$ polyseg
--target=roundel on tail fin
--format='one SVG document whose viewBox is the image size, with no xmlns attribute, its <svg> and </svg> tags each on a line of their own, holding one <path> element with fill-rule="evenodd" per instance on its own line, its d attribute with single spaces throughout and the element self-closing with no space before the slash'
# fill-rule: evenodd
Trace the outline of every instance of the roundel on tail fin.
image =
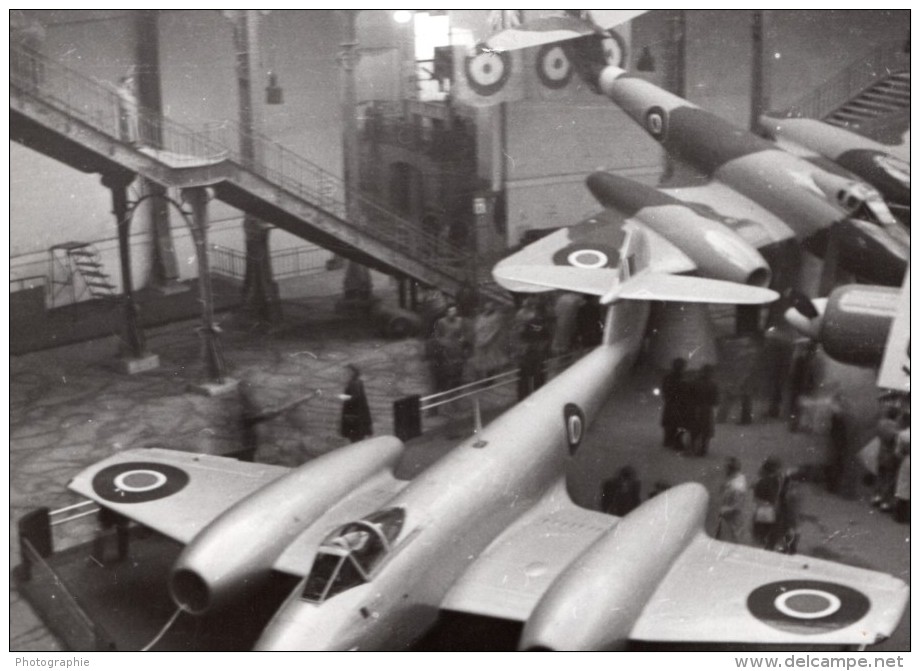
<svg viewBox="0 0 920 671">
<path fill-rule="evenodd" d="M 667 136 L 668 124 L 667 114 L 664 109 L 658 106 L 653 106 L 645 113 L 645 125 L 647 132 L 657 140 L 662 140 Z"/>
<path fill-rule="evenodd" d="M 578 405 L 573 403 L 569 403 L 564 406 L 564 417 L 566 437 L 570 455 L 574 455 L 582 441 L 585 432 L 586 424 L 584 413 Z"/>
<path fill-rule="evenodd" d="M 497 94 L 506 84 L 510 77 L 512 68 L 511 57 L 507 51 L 480 50 L 474 55 L 465 57 L 465 72 L 469 88 L 480 96 L 491 96 Z"/>
</svg>

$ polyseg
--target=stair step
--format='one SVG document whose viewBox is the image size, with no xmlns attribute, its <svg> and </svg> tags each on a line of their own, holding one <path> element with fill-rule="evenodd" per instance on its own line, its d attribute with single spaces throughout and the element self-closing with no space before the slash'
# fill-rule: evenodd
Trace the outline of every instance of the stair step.
<svg viewBox="0 0 920 671">
<path fill-rule="evenodd" d="M 101 264 L 97 262 L 87 261 L 75 261 L 74 265 L 81 269 L 81 271 L 85 271 L 87 269 L 97 269 L 102 268 Z"/>
<path fill-rule="evenodd" d="M 875 116 L 882 114 L 886 114 L 899 111 L 904 108 L 899 105 L 895 105 L 869 100 L 854 100 L 847 104 L 844 108 L 867 112 Z"/>
<path fill-rule="evenodd" d="M 86 281 L 86 285 L 90 287 L 103 288 L 113 290 L 117 287 L 109 283 L 104 282 L 92 281 Z"/>
<path fill-rule="evenodd" d="M 882 104 L 894 105 L 900 107 L 906 106 L 905 103 L 909 104 L 909 98 L 906 99 L 877 92 L 866 92 L 866 93 L 854 100 L 859 101 L 868 101 L 875 102 Z"/>
<path fill-rule="evenodd" d="M 86 277 L 93 277 L 100 278 L 109 279 L 110 276 L 106 273 L 94 270 L 87 270 L 81 269 L 81 274 Z"/>
</svg>

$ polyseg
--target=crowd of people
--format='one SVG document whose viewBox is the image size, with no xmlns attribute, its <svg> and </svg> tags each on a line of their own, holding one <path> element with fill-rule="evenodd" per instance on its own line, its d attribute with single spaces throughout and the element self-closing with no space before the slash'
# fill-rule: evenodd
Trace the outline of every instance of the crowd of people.
<svg viewBox="0 0 920 671">
<path fill-rule="evenodd" d="M 713 378 L 714 368 L 710 365 L 705 365 L 694 375 L 688 374 L 686 360 L 679 358 L 673 360 L 671 369 L 663 378 L 660 390 L 663 402 L 661 423 L 664 431 L 663 444 L 664 446 L 692 456 L 706 456 L 714 432 L 714 412 L 719 403 L 719 390 Z"/>
<path fill-rule="evenodd" d="M 910 523 L 910 411 L 897 405 L 889 405 L 883 408 L 881 417 L 877 424 L 875 437 L 864 447 L 860 454 L 861 460 L 874 481 L 874 494 L 870 503 L 883 512 L 892 514 L 895 520 L 902 523 Z"/>
<path fill-rule="evenodd" d="M 545 383 L 548 359 L 566 354 L 574 349 L 599 345 L 601 338 L 600 309 L 596 302 L 577 294 L 566 292 L 556 292 L 523 297 L 517 310 L 507 310 L 493 301 L 485 299 L 476 310 L 476 301 L 450 302 L 440 291 L 432 290 L 423 299 L 426 338 L 425 353 L 430 366 L 435 392 L 443 392 L 457 387 L 468 381 L 485 379 L 514 368 L 519 370 L 517 389 L 518 400 L 523 399 Z"/>
</svg>

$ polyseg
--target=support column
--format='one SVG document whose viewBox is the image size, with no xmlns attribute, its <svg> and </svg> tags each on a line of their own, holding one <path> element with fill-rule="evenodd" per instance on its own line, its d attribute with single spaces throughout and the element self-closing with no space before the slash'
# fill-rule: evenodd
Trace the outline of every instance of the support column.
<svg viewBox="0 0 920 671">
<path fill-rule="evenodd" d="M 159 31 L 157 10 L 140 10 L 135 13 L 136 49 L 137 71 L 136 75 L 138 104 L 145 111 L 144 122 L 141 126 L 141 142 L 155 148 L 163 148 L 162 127 L 162 101 L 159 59 Z M 153 195 L 148 206 L 150 215 L 150 228 L 152 240 L 152 280 L 153 288 L 165 294 L 181 293 L 188 290 L 187 286 L 179 282 L 179 273 L 174 244 L 170 228 L 166 188 L 145 178 L 141 178 L 141 188 L 144 193 Z"/>
<path fill-rule="evenodd" d="M 761 115 L 768 111 L 770 106 L 769 68 L 770 58 L 768 53 L 769 45 L 766 38 L 767 22 L 767 10 L 752 10 L 752 54 L 750 120 L 750 130 L 757 132 Z"/>
<path fill-rule="evenodd" d="M 139 325 L 137 309 L 134 298 L 130 246 L 130 228 L 131 218 L 128 211 L 127 186 L 133 181 L 133 175 L 116 174 L 103 176 L 102 184 L 110 189 L 112 195 L 113 213 L 115 217 L 118 231 L 119 251 L 123 291 L 121 299 L 124 318 L 124 343 L 127 350 L 119 358 L 119 367 L 124 373 L 132 374 L 157 368 L 159 364 L 158 356 L 147 353 L 144 334 Z"/>
<path fill-rule="evenodd" d="M 360 57 L 358 49 L 356 23 L 358 13 L 362 10 L 340 10 L 344 23 L 344 36 L 337 59 L 341 68 L 341 76 L 343 135 L 343 158 L 346 210 L 348 219 L 353 222 L 359 220 L 358 211 L 360 207 L 357 197 L 360 165 L 357 122 L 355 117 L 357 100 L 355 71 Z M 371 275 L 367 267 L 354 261 L 349 261 L 345 275 L 343 289 L 346 299 L 371 300 L 373 291 Z"/>
<path fill-rule="evenodd" d="M 240 151 L 244 165 L 258 172 L 259 157 L 254 137 L 259 125 L 256 107 L 253 98 L 253 63 L 258 63 L 258 26 L 259 12 L 255 10 L 227 10 L 223 13 L 233 22 L 233 34 L 236 53 L 236 73 L 238 85 L 240 134 Z M 246 309 L 258 323 L 270 325 L 281 320 L 281 309 L 277 284 L 273 278 L 269 241 L 270 226 L 246 213 L 243 221 L 246 249 L 246 265 L 243 286 L 243 296 Z"/>
<path fill-rule="evenodd" d="M 207 211 L 207 190 L 203 187 L 182 189 L 182 199 L 192 207 L 192 219 L 188 222 L 195 245 L 198 269 L 199 288 L 200 300 L 202 304 L 202 324 L 198 330 L 203 342 L 203 354 L 208 380 L 201 384 L 190 386 L 190 390 L 212 396 L 236 390 L 238 382 L 226 376 L 226 364 L 219 336 L 220 328 L 214 323 L 214 306 L 207 249 L 208 216 Z"/>
</svg>

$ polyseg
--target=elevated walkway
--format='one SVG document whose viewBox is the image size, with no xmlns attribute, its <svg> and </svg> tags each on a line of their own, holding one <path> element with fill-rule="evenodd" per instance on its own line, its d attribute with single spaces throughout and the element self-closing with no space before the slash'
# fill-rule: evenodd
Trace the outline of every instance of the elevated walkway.
<svg viewBox="0 0 920 671">
<path fill-rule="evenodd" d="M 255 160 L 245 160 L 239 146 L 243 134 L 229 123 L 199 132 L 140 108 L 128 107 L 115 91 L 57 62 L 19 47 L 11 47 L 10 94 L 10 139 L 84 172 L 101 174 L 104 179 L 129 179 L 139 174 L 167 188 L 212 187 L 217 198 L 257 218 L 360 263 L 398 277 L 408 277 L 455 295 L 465 282 L 477 283 L 476 256 L 464 250 L 453 248 L 358 194 L 351 212 L 346 210 L 344 182 L 268 138 L 256 135 L 245 138 L 252 144 Z M 126 127 L 133 128 L 137 138 L 126 134 Z"/>
</svg>

